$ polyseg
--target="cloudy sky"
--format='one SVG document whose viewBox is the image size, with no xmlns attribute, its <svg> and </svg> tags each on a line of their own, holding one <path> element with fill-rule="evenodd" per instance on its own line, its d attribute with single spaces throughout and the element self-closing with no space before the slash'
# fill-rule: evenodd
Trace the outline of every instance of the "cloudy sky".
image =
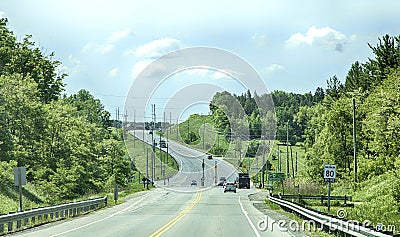
<svg viewBox="0 0 400 237">
<path fill-rule="evenodd" d="M 248 62 L 260 74 L 269 90 L 281 90 L 298 93 L 313 92 L 319 86 L 326 88 L 326 80 L 336 74 L 343 83 L 347 72 L 353 62 L 357 60 L 364 62 L 372 55 L 367 43 L 375 45 L 380 37 L 385 34 L 396 35 L 400 34 L 399 14 L 400 16 L 400 1 L 391 0 L 321 1 L 258 0 L 242 1 L 195 1 L 161 0 L 142 1 L 58 0 L 0 0 L 0 17 L 8 17 L 9 27 L 20 39 L 26 34 L 32 34 L 34 40 L 45 53 L 55 52 L 55 58 L 63 63 L 61 70 L 70 75 L 65 79 L 67 94 L 74 93 L 84 88 L 100 99 L 110 112 L 119 107 L 123 110 L 126 97 L 130 87 L 137 76 L 149 63 L 168 52 L 188 47 L 205 46 L 220 48 L 239 56 Z M 164 83 L 163 90 L 177 92 L 181 88 L 175 87 L 184 78 L 195 77 L 212 77 L 213 81 L 220 79 L 218 86 L 226 90 L 223 83 L 226 78 L 218 72 L 199 72 L 202 70 L 193 70 L 173 76 L 169 83 Z M 156 92 L 158 98 L 168 97 L 168 93 Z M 240 93 L 240 89 L 234 86 L 233 93 Z"/>
</svg>

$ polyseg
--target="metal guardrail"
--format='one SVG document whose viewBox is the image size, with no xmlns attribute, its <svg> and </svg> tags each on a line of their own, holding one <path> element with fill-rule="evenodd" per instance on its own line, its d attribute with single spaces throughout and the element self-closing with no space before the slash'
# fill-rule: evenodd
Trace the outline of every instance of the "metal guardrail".
<svg viewBox="0 0 400 237">
<path fill-rule="evenodd" d="M 4 215 L 0 215 L 0 235 L 17 231 L 23 229 L 29 228 L 35 226 L 45 223 L 83 214 L 99 208 L 103 207 L 107 205 L 107 197 L 102 197 L 104 198 L 99 198 L 83 201 L 41 208 L 29 210 L 21 212 Z"/>
<path fill-rule="evenodd" d="M 282 199 L 296 199 L 303 200 L 301 199 L 310 200 L 321 200 L 322 203 L 324 200 L 328 200 L 328 196 L 324 195 L 318 195 L 320 196 L 312 195 L 303 195 L 300 194 L 296 195 L 277 195 Z M 330 200 L 335 200 L 344 201 L 345 205 L 346 203 L 346 201 L 352 201 L 352 196 L 348 196 L 346 195 L 344 196 L 330 196 Z"/>
<path fill-rule="evenodd" d="M 270 196 L 269 199 L 270 201 L 294 212 L 313 222 L 328 230 L 341 232 L 345 236 L 368 237 L 388 237 L 399 236 L 388 233 L 376 231 L 375 227 L 369 226 L 364 226 L 363 224 L 356 221 L 347 220 L 338 218 L 330 215 L 326 215 L 306 208 L 299 205 L 276 197 Z"/>
</svg>

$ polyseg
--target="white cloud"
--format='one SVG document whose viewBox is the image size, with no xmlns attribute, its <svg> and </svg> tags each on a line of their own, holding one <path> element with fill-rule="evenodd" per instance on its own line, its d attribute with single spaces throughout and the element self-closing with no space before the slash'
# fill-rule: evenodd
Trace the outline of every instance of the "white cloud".
<svg viewBox="0 0 400 237">
<path fill-rule="evenodd" d="M 5 13 L 6 12 L 0 11 L 0 20 L 2 18 L 6 18 L 7 17 Z"/>
<path fill-rule="evenodd" d="M 285 70 L 285 67 L 279 64 L 272 64 L 266 68 L 267 71 L 273 73 L 279 71 L 281 71 Z"/>
<path fill-rule="evenodd" d="M 286 70 L 284 66 L 279 64 L 272 64 L 260 70 L 261 73 L 266 76 L 270 76 L 275 75 L 280 72 L 282 72 Z"/>
<path fill-rule="evenodd" d="M 312 25 L 305 34 L 299 33 L 294 34 L 285 42 L 287 47 L 292 48 L 310 46 L 322 46 L 331 49 L 339 51 L 343 51 L 343 47 L 346 42 L 346 37 L 344 34 L 329 27 L 318 28 Z"/>
<path fill-rule="evenodd" d="M 119 69 L 118 68 L 115 68 L 111 69 L 108 73 L 108 77 L 112 78 L 117 76 L 118 74 Z"/>
<path fill-rule="evenodd" d="M 132 67 L 131 72 L 132 77 L 135 78 L 152 62 L 150 61 L 140 61 L 138 62 Z"/>
<path fill-rule="evenodd" d="M 267 36 L 264 34 L 262 34 L 256 33 L 252 35 L 251 39 L 254 44 L 258 47 L 262 47 L 266 45 L 267 41 Z"/>
<path fill-rule="evenodd" d="M 92 51 L 96 53 L 102 54 L 103 55 L 108 53 L 112 51 L 114 47 L 114 44 L 94 44 L 88 43 L 90 44 L 86 44 L 82 49 L 82 52 L 85 52 Z"/>
<path fill-rule="evenodd" d="M 184 71 L 189 75 L 205 76 L 209 71 L 209 69 L 205 67 L 206 68 L 198 68 L 188 69 Z"/>
<path fill-rule="evenodd" d="M 163 38 L 165 39 L 155 40 L 151 42 L 140 46 L 136 48 L 135 55 L 138 57 L 150 58 L 152 59 L 157 58 L 167 53 L 178 49 L 181 47 L 181 43 L 179 40 L 171 38 Z"/>
<path fill-rule="evenodd" d="M 230 78 L 230 76 L 229 76 L 224 72 L 219 71 L 215 71 L 211 76 L 212 79 L 217 79 Z"/>
<path fill-rule="evenodd" d="M 65 73 L 71 75 L 69 74 L 75 73 L 79 70 L 81 63 L 82 62 L 71 55 L 70 54 L 67 60 L 65 60 L 65 63 L 60 65 L 57 67 L 55 72 L 59 75 Z"/>
<path fill-rule="evenodd" d="M 128 27 L 121 31 L 113 32 L 108 38 L 108 42 L 113 43 L 114 43 L 127 37 L 131 35 L 132 33 L 132 32 L 131 28 Z"/>
</svg>

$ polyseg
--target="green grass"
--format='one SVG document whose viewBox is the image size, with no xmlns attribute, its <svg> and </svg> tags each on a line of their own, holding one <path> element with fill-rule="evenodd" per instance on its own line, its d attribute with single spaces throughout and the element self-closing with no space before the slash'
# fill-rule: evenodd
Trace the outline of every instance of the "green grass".
<svg viewBox="0 0 400 237">
<path fill-rule="evenodd" d="M 142 172 L 145 176 L 146 170 L 146 160 L 148 155 L 148 164 L 150 168 L 151 165 L 152 147 L 138 139 L 133 137 L 132 135 L 128 134 L 125 138 L 125 142 L 127 150 L 128 150 L 131 157 L 134 161 L 136 168 Z M 179 169 L 179 166 L 175 159 L 174 159 L 169 155 L 167 156 L 166 152 L 158 150 L 156 147 L 155 151 L 155 155 L 156 159 L 155 164 L 156 165 L 155 172 L 155 177 L 160 179 L 163 178 L 163 173 L 161 173 L 161 169 L 160 165 L 165 166 L 165 178 L 170 177 L 176 173 Z M 151 171 L 149 168 L 149 176 L 150 176 Z"/>
</svg>

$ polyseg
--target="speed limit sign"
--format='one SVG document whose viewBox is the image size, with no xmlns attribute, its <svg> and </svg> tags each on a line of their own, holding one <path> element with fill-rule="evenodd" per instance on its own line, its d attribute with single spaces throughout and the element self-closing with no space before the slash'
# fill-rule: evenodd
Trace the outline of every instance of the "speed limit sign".
<svg viewBox="0 0 400 237">
<path fill-rule="evenodd" d="M 324 165 L 324 181 L 327 182 L 335 182 L 336 176 L 336 165 L 332 165 L 326 164 L 328 165 Z"/>
</svg>

